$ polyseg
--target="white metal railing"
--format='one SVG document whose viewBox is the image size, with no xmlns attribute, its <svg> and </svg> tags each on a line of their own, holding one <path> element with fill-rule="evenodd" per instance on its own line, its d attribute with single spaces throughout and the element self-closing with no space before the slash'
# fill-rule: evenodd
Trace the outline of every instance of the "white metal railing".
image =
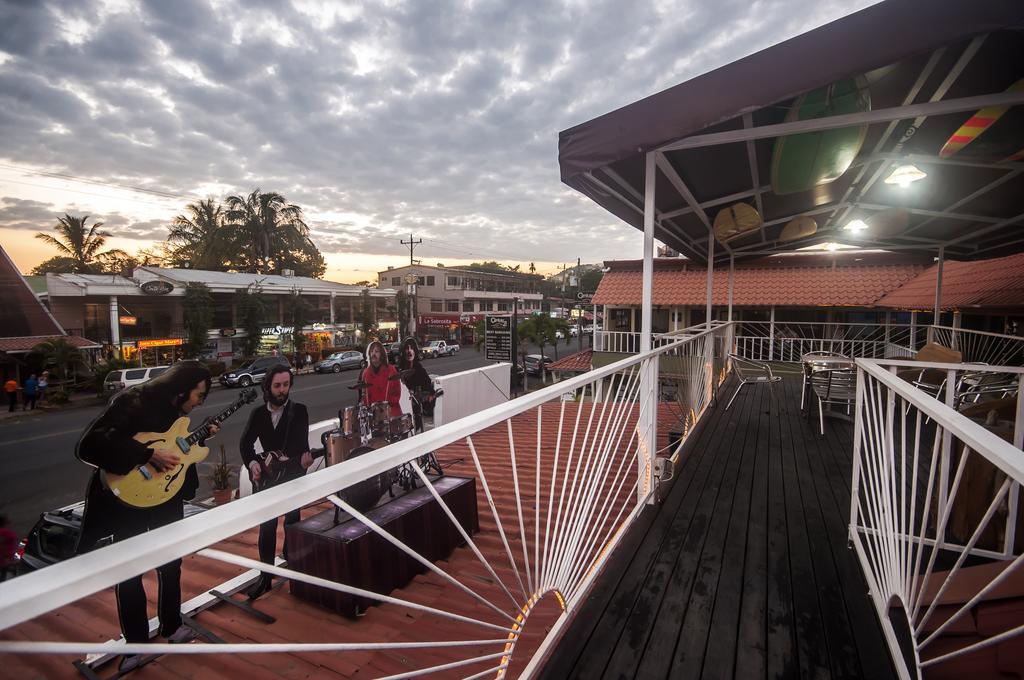
<svg viewBox="0 0 1024 680">
<path fill-rule="evenodd" d="M 641 332 L 611 331 L 596 330 L 594 336 L 594 350 L 599 351 L 621 353 L 639 353 L 641 344 Z M 652 346 L 661 347 L 678 340 L 708 330 L 704 324 L 693 327 L 664 333 L 652 333 Z M 712 329 L 716 328 L 725 324 L 727 322 L 713 322 Z"/>
<path fill-rule="evenodd" d="M 761 361 L 800 362 L 802 355 L 811 352 L 837 352 L 846 356 L 883 359 L 910 357 L 924 342 L 925 328 L 909 325 L 862 323 L 777 322 L 749 321 L 737 322 L 736 335 L 737 354 L 744 358 Z"/>
<path fill-rule="evenodd" d="M 931 340 L 960 352 L 965 363 L 981 363 L 1016 366 L 1024 365 L 1024 337 L 941 326 L 934 326 L 929 329 Z"/>
<path fill-rule="evenodd" d="M 463 639 L 416 643 L 395 639 L 387 643 L 339 640 L 328 644 L 136 645 L 82 641 L 0 641 L 0 653 L 246 653 L 399 649 L 414 664 L 417 649 L 429 648 L 431 655 L 412 675 L 453 668 L 504 676 L 514 658 L 529 677 L 580 604 L 605 561 L 639 512 L 655 497 L 657 441 L 660 385 L 675 384 L 678 404 L 700 416 L 725 373 L 731 328 L 727 325 L 612 364 L 382 448 L 373 455 L 361 456 L 150 532 L 0 584 L 0 630 L 6 630 L 185 555 L 272 573 L 302 582 L 412 610 L 429 617 L 458 622 L 466 630 Z M 450 588 L 451 595 L 434 607 L 404 599 L 400 590 L 386 596 L 225 552 L 229 538 L 264 521 L 326 498 L 423 566 L 438 585 Z M 484 503 L 480 503 L 481 533 L 475 537 L 458 522 L 427 474 L 415 473 L 452 522 L 470 551 L 494 581 L 486 587 L 477 576 L 448 571 L 428 560 L 339 498 L 335 492 L 448 446 L 456 447 L 472 466 Z M 539 600 L 551 594 L 563 611 L 538 648 L 516 649 L 527 618 Z M 439 652 L 452 657 L 446 664 L 436 665 Z"/>
<path fill-rule="evenodd" d="M 978 641 L 975 635 L 935 645 L 950 625 L 971 622 L 972 609 L 1024 564 L 1024 546 L 1016 539 L 1021 518 L 1020 487 L 1024 479 L 1024 401 L 1018 397 L 1023 368 L 859 359 L 851 504 L 850 536 L 861 564 L 895 664 L 901 677 L 920 677 L 921 670 L 1024 633 L 1024 625 Z M 969 555 L 974 562 L 991 560 L 1006 568 L 967 575 L 962 571 Z M 921 379 L 922 370 L 931 374 L 932 396 Z M 911 640 L 910 651 L 901 651 L 900 637 Z M 984 387 L 997 382 L 1005 389 L 997 393 Z M 955 410 L 969 405 L 975 419 Z M 957 599 L 941 599 L 945 593 L 957 592 Z M 983 395 L 982 401 L 964 397 Z"/>
</svg>

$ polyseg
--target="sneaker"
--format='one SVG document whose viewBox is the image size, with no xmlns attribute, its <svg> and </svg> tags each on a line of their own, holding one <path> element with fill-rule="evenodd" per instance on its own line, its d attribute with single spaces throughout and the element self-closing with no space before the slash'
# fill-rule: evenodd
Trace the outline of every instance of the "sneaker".
<svg viewBox="0 0 1024 680">
<path fill-rule="evenodd" d="M 123 655 L 118 667 L 118 673 L 123 674 L 128 673 L 136 669 L 142 665 L 144 656 L 140 654 L 128 654 Z"/>
<path fill-rule="evenodd" d="M 178 644 L 188 642 L 195 638 L 197 635 L 194 629 L 183 623 L 176 631 L 166 638 L 167 642 L 173 644 Z"/>
</svg>

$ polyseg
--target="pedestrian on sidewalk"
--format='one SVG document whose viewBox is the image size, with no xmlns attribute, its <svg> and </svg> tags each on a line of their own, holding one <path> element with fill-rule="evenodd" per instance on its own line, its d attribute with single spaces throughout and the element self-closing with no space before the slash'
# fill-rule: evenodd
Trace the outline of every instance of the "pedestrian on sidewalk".
<svg viewBox="0 0 1024 680">
<path fill-rule="evenodd" d="M 38 391 L 38 402 L 40 406 L 44 403 L 49 380 L 49 372 L 45 369 L 39 378 Z"/>
<path fill-rule="evenodd" d="M 36 401 L 38 397 L 38 388 L 39 382 L 35 374 L 31 374 L 28 379 L 24 382 L 23 389 L 23 410 L 34 410 L 36 405 Z"/>
<path fill-rule="evenodd" d="M 17 403 L 17 395 L 19 388 L 18 383 L 13 378 L 9 378 L 4 385 L 4 390 L 7 396 L 9 403 L 9 412 L 15 412 Z"/>
</svg>

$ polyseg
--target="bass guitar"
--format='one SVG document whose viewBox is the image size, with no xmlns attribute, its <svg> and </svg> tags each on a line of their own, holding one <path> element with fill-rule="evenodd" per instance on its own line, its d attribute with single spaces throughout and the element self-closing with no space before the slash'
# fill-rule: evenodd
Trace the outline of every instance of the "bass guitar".
<svg viewBox="0 0 1024 680">
<path fill-rule="evenodd" d="M 260 476 L 259 481 L 253 481 L 254 491 L 260 491 L 271 486 L 275 485 L 282 479 L 285 472 L 287 464 L 290 458 L 281 451 L 273 450 L 255 454 L 255 460 L 258 464 L 260 469 Z"/>
<path fill-rule="evenodd" d="M 132 438 L 153 450 L 173 452 L 179 456 L 180 462 L 175 468 L 162 472 L 158 471 L 148 463 L 138 467 L 125 475 L 118 475 L 104 470 L 100 471 L 101 482 L 123 503 L 131 507 L 145 508 L 158 506 L 173 497 L 182 487 L 188 467 L 205 460 L 210 450 L 198 443 L 209 436 L 211 424 L 220 424 L 243 406 L 255 400 L 257 393 L 254 388 L 243 391 L 233 404 L 217 415 L 207 420 L 195 431 L 189 432 L 190 420 L 186 417 L 178 418 L 166 432 L 140 432 Z"/>
</svg>

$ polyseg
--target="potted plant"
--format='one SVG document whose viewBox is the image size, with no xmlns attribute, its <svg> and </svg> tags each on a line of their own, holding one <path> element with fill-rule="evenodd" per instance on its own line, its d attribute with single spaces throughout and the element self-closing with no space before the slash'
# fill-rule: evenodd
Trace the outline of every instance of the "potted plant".
<svg viewBox="0 0 1024 680">
<path fill-rule="evenodd" d="M 231 500 L 232 490 L 230 487 L 231 475 L 231 469 L 227 462 L 226 451 L 224 445 L 220 445 L 220 462 L 215 465 L 210 476 L 214 500 L 217 505 L 225 504 Z"/>
</svg>

